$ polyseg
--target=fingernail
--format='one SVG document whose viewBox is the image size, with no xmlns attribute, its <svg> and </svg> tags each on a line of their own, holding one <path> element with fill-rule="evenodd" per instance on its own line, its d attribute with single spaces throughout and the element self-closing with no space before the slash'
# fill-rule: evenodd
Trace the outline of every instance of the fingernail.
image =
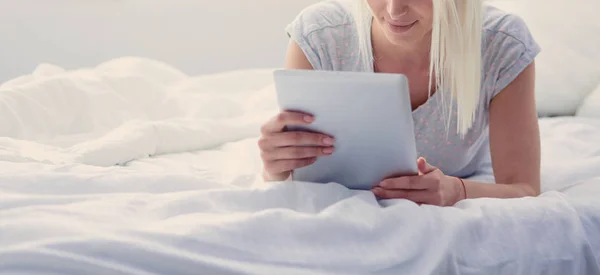
<svg viewBox="0 0 600 275">
<path fill-rule="evenodd" d="M 334 150 L 332 149 L 334 148 L 324 148 L 323 151 L 323 153 L 328 154 L 332 154 Z"/>
<path fill-rule="evenodd" d="M 378 187 L 376 187 L 372 189 L 373 192 L 377 194 L 380 194 L 382 191 L 382 189 Z"/>
<path fill-rule="evenodd" d="M 307 122 L 309 122 L 309 123 L 314 121 L 314 118 L 312 117 L 307 115 L 306 117 L 305 115 L 303 119 Z"/>
<path fill-rule="evenodd" d="M 334 144 L 334 140 L 331 138 L 328 137 L 323 139 L 323 143 L 327 145 L 332 145 Z"/>
<path fill-rule="evenodd" d="M 382 181 L 379 185 L 382 187 L 388 187 L 388 184 L 390 184 L 386 181 Z"/>
</svg>

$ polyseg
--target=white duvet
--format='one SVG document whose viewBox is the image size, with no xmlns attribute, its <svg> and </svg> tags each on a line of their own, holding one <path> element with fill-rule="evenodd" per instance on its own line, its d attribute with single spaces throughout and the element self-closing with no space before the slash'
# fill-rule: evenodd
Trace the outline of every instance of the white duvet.
<svg viewBox="0 0 600 275">
<path fill-rule="evenodd" d="M 52 65 L 42 65 L 32 74 L 3 84 L 0 88 L 0 274 L 528 274 L 600 274 L 600 119 L 570 118 L 541 119 L 544 193 L 541 197 L 506 200 L 482 199 L 465 201 L 452 208 L 420 206 L 407 201 L 376 201 L 371 193 L 346 189 L 339 184 L 283 183 L 263 184 L 257 177 L 261 167 L 256 146 L 259 125 L 276 111 L 269 70 L 244 71 L 193 78 L 162 64 L 145 59 L 126 58 L 112 61 L 93 68 L 67 72 Z"/>
</svg>

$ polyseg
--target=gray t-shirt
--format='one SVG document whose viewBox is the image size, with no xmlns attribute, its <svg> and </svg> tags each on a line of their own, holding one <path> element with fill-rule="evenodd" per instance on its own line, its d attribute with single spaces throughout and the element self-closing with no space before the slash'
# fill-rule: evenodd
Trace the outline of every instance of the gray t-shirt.
<svg viewBox="0 0 600 275">
<path fill-rule="evenodd" d="M 447 175 L 467 177 L 483 173 L 491 174 L 490 165 L 488 121 L 490 101 L 519 75 L 534 59 L 540 50 L 522 19 L 486 4 L 484 13 L 482 81 L 480 102 L 473 126 L 463 139 L 457 132 L 456 107 L 451 111 L 454 115 L 448 117 L 448 106 L 441 107 L 441 92 L 434 93 L 428 101 L 413 111 L 415 135 L 418 155 L 424 157 L 433 165 L 439 168 Z M 315 70 L 354 71 L 373 72 L 373 64 L 364 64 L 359 55 L 358 31 L 368 31 L 371 27 L 357 28 L 350 9 L 352 0 L 326 0 L 305 8 L 285 30 L 291 38 L 300 46 Z M 448 100 L 444 100 L 444 104 L 448 104 Z M 484 170 L 481 165 L 486 165 Z"/>
</svg>

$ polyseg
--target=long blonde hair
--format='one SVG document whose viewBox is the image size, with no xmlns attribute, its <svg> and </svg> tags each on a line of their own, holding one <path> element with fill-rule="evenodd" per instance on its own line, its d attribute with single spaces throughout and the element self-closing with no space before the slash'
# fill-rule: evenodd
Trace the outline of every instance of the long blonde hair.
<svg viewBox="0 0 600 275">
<path fill-rule="evenodd" d="M 457 105 L 457 131 L 462 137 L 466 134 L 474 122 L 475 116 L 480 98 L 481 80 L 481 52 L 483 0 L 432 0 L 433 4 L 433 20 L 430 56 L 430 68 L 429 87 L 432 88 L 434 80 L 437 92 L 450 92 Z M 359 28 L 358 35 L 360 46 L 360 54 L 364 64 L 372 64 L 373 60 L 367 35 L 371 34 L 370 30 L 363 29 L 373 17 L 371 10 L 365 0 L 354 0 L 356 4 L 354 18 Z M 448 116 L 451 114 L 453 100 L 449 100 Z"/>
</svg>

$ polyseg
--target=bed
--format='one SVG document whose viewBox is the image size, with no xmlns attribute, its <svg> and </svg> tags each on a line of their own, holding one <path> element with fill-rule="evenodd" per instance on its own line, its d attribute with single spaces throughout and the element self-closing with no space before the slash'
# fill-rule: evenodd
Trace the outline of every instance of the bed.
<svg viewBox="0 0 600 275">
<path fill-rule="evenodd" d="M 109 35 L 116 24 L 126 23 L 128 9 L 134 9 L 136 1 L 119 1 L 64 9 L 59 6 L 46 7 L 59 10 L 40 17 L 39 11 L 29 15 L 42 20 L 19 25 L 9 20 L 21 20 L 21 12 L 30 12 L 25 5 L 3 18 L 2 30 L 28 28 L 17 39 L 6 42 L 10 49 L 22 50 L 12 62 L 3 63 L 0 90 L 0 274 L 470 274 L 577 275 L 600 274 L 600 87 L 599 22 L 592 12 L 600 8 L 598 0 L 581 0 L 575 8 L 568 0 L 488 1 L 523 16 L 545 51 L 538 57 L 537 99 L 542 140 L 542 195 L 538 198 L 465 200 L 454 207 L 419 206 L 407 201 L 377 201 L 369 192 L 349 190 L 338 184 L 286 183 L 265 183 L 260 180 L 261 165 L 257 145 L 259 125 L 277 111 L 270 68 L 258 68 L 257 64 L 277 64 L 284 54 L 249 41 L 251 52 L 237 54 L 254 58 L 218 63 L 226 53 L 194 56 L 201 41 L 182 35 L 192 29 L 177 31 L 173 48 L 153 48 L 154 42 L 172 29 L 129 25 L 137 35 L 120 46 L 92 48 L 88 38 L 71 34 L 77 29 L 61 29 L 62 25 L 88 24 L 106 43 L 119 40 Z M 167 17 L 177 4 L 156 1 L 144 8 L 161 7 L 146 13 Z M 82 40 L 64 49 L 41 34 L 58 32 L 64 38 Z M 116 7 L 121 9 L 120 19 L 110 24 L 96 24 Z M 204 18 L 191 12 L 170 22 L 190 27 L 203 24 L 183 24 L 194 18 Z M 276 41 L 278 49 L 285 45 L 284 31 L 255 41 Z M 13 41 L 29 41 L 27 45 L 49 46 L 31 53 Z M 209 2 L 180 0 L 186 11 Z M 157 58 L 126 57 L 130 51 Z M 567 14 L 578 20 L 555 21 Z M 269 18 L 283 24 L 292 18 Z M 193 45 L 188 52 L 176 45 Z M 107 14 L 90 16 L 93 9 Z M 318 0 L 303 0 L 303 6 Z M 32 63 L 38 66 L 23 73 Z M 542 9 L 541 16 L 531 11 Z M 90 21 L 78 20 L 85 15 Z"/>
<path fill-rule="evenodd" d="M 270 69 L 244 70 L 190 77 L 172 67 L 154 60 L 135 58 L 120 58 L 90 68 L 71 71 L 49 64 L 40 65 L 32 74 L 4 83 L 0 88 L 0 198 L 0 274 L 485 274 L 600 274 L 600 118 L 570 116 L 540 119 L 543 155 L 543 193 L 540 197 L 508 200 L 482 199 L 465 201 L 452 208 L 421 206 L 405 201 L 378 201 L 368 192 L 349 190 L 338 184 L 284 183 L 263 183 L 259 177 L 261 166 L 256 145 L 259 125 L 277 111 Z"/>
</svg>

